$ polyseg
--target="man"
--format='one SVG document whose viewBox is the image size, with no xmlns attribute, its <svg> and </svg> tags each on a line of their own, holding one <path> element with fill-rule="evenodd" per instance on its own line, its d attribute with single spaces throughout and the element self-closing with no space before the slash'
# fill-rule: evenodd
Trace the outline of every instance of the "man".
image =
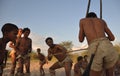
<svg viewBox="0 0 120 76">
<path fill-rule="evenodd" d="M 26 71 L 26 76 L 29 76 L 30 74 L 30 54 L 32 50 L 32 42 L 31 38 L 28 37 L 30 33 L 30 29 L 28 28 L 24 28 L 23 31 L 23 37 L 19 40 L 18 44 L 15 44 L 18 46 L 15 46 L 19 49 L 17 49 L 17 53 L 18 57 L 17 55 L 18 65 L 17 74 L 18 76 L 22 76 L 24 74 L 23 69 L 23 65 L 25 65 Z"/>
<path fill-rule="evenodd" d="M 49 69 L 50 73 L 51 76 L 55 76 L 55 70 L 61 68 L 62 67 L 66 68 L 65 69 L 66 76 L 71 76 L 72 60 L 68 57 L 66 48 L 63 47 L 57 44 L 55 44 L 54 45 L 53 40 L 51 37 L 47 37 L 49 38 L 45 38 L 47 39 L 45 40 L 47 45 L 49 46 L 48 53 L 48 60 L 51 60 L 53 55 L 58 61 L 52 65 Z"/>
<path fill-rule="evenodd" d="M 89 47 L 88 48 L 89 58 L 91 55 L 92 54 L 93 54 L 97 46 L 97 51 L 94 58 L 91 68 L 90 72 L 90 76 L 101 76 L 101 73 L 104 67 L 106 70 L 106 76 L 113 76 L 113 70 L 116 63 L 118 59 L 118 54 L 116 50 L 114 48 L 111 42 L 109 41 L 113 41 L 115 38 L 114 36 L 108 27 L 105 21 L 101 19 L 97 18 L 96 14 L 93 12 L 89 12 L 91 13 L 88 13 L 87 17 L 80 20 L 80 25 L 79 23 L 80 28 L 79 35 L 79 41 L 82 42 L 83 42 L 85 37 L 86 37 Z"/>
<path fill-rule="evenodd" d="M 0 76 L 2 76 L 3 72 L 3 68 L 4 68 L 6 64 L 7 56 L 6 44 L 10 41 L 14 42 L 14 44 L 17 37 L 18 29 L 18 28 L 15 24 L 9 23 L 7 23 L 3 25 L 1 29 L 3 37 L 0 38 Z"/>
</svg>

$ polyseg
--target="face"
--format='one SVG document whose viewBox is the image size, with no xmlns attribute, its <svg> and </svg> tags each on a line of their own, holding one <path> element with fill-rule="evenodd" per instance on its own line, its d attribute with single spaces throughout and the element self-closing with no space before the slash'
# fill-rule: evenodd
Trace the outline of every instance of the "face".
<svg viewBox="0 0 120 76">
<path fill-rule="evenodd" d="M 6 33 L 8 34 L 7 37 L 10 41 L 15 42 L 17 37 L 18 30 L 17 29 L 10 32 Z"/>
<path fill-rule="evenodd" d="M 30 31 L 25 31 L 24 33 L 24 37 L 28 37 L 30 33 Z"/>
<path fill-rule="evenodd" d="M 49 39 L 50 40 L 47 40 L 46 44 L 51 47 L 53 44 L 53 40 Z"/>
<path fill-rule="evenodd" d="M 22 31 L 21 27 L 18 31 L 18 36 L 21 36 L 22 35 Z"/>
<path fill-rule="evenodd" d="M 42 51 L 39 49 L 37 49 L 37 52 L 40 53 Z"/>
</svg>

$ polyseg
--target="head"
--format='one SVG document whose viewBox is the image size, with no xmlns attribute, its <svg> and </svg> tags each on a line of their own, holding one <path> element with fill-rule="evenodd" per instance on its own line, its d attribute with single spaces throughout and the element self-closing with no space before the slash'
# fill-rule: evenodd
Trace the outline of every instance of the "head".
<svg viewBox="0 0 120 76">
<path fill-rule="evenodd" d="M 30 33 L 30 29 L 28 28 L 24 28 L 22 32 L 23 32 L 24 36 L 24 37 L 28 37 Z"/>
<path fill-rule="evenodd" d="M 97 18 L 97 17 L 96 13 L 92 12 L 91 12 L 87 14 L 86 18 Z"/>
<path fill-rule="evenodd" d="M 89 57 L 86 55 L 84 55 L 84 59 L 87 59 Z"/>
<path fill-rule="evenodd" d="M 17 36 L 20 37 L 21 37 L 22 33 L 22 28 L 19 28 Z"/>
<path fill-rule="evenodd" d="M 16 38 L 17 38 L 18 28 L 15 24 L 10 23 L 6 23 L 6 25 L 5 23 L 1 29 L 3 36 L 3 37 L 9 41 L 11 41 L 15 42 Z"/>
<path fill-rule="evenodd" d="M 48 37 L 48 39 L 47 37 L 45 41 L 48 46 L 52 47 L 53 45 L 53 39 L 50 37 Z"/>
<path fill-rule="evenodd" d="M 78 63 L 79 62 L 83 60 L 83 57 L 82 56 L 78 56 L 77 59 Z"/>
<path fill-rule="evenodd" d="M 39 48 L 37 48 L 37 52 L 40 53 L 41 51 L 41 49 Z"/>
</svg>

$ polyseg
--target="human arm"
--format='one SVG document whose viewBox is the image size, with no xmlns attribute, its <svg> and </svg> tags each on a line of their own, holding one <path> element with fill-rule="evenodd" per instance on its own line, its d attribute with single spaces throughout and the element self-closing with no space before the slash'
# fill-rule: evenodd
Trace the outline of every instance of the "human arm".
<svg viewBox="0 0 120 76">
<path fill-rule="evenodd" d="M 47 59 L 50 61 L 51 60 L 53 56 L 50 49 L 48 49 L 48 54 Z"/>
<path fill-rule="evenodd" d="M 59 45 L 56 45 L 57 51 L 59 51 L 59 52 L 55 54 L 66 54 L 67 53 L 67 49 L 63 46 Z"/>
<path fill-rule="evenodd" d="M 31 53 L 32 49 L 32 40 L 30 38 L 30 46 L 29 53 Z"/>
<path fill-rule="evenodd" d="M 84 32 L 82 21 L 80 19 L 79 26 L 79 42 L 83 42 L 84 40 L 85 35 Z"/>
<path fill-rule="evenodd" d="M 109 28 L 108 27 L 106 23 L 104 22 L 105 27 L 104 25 L 105 29 L 105 31 L 108 37 L 107 37 L 110 41 L 114 41 L 115 39 L 114 35 L 113 34 Z"/>
<path fill-rule="evenodd" d="M 4 63 L 6 67 L 7 60 L 8 50 L 5 50 L 5 54 Z"/>
<path fill-rule="evenodd" d="M 9 46 L 11 48 L 15 48 L 15 44 L 14 43 L 10 41 Z"/>
</svg>

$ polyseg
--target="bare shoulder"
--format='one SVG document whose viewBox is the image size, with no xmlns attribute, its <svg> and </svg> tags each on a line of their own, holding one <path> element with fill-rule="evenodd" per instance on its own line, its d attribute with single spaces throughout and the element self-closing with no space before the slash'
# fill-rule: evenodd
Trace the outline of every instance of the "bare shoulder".
<svg viewBox="0 0 120 76">
<path fill-rule="evenodd" d="M 81 21 L 80 22 L 84 21 L 88 18 L 83 18 L 79 20 Z"/>
<path fill-rule="evenodd" d="M 32 42 L 32 39 L 30 38 L 29 37 L 29 41 Z"/>
<path fill-rule="evenodd" d="M 55 47 L 58 48 L 64 48 L 64 47 L 58 44 L 57 43 Z"/>
<path fill-rule="evenodd" d="M 48 48 L 48 52 L 51 52 L 52 51 L 51 48 Z"/>
</svg>

